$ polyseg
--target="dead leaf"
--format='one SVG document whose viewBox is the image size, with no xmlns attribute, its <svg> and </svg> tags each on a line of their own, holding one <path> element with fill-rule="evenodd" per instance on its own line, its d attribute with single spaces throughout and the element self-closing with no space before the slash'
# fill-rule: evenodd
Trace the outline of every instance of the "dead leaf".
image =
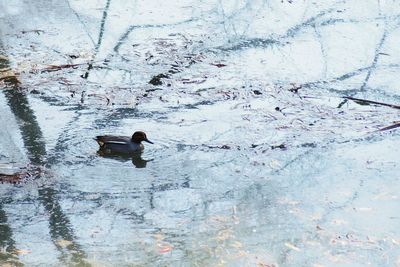
<svg viewBox="0 0 400 267">
<path fill-rule="evenodd" d="M 211 216 L 209 219 L 212 221 L 218 222 L 222 222 L 224 223 L 230 220 L 229 219 L 227 216 L 223 216 L 215 215 L 216 216 Z"/>
<path fill-rule="evenodd" d="M 157 243 L 159 253 L 166 253 L 172 251 L 173 247 L 174 246 L 170 244 L 165 242 L 163 242 L 158 244 Z"/>
<path fill-rule="evenodd" d="M 273 264 L 269 264 L 261 262 L 257 262 L 257 266 L 260 267 L 275 267 L 275 265 Z"/>
<path fill-rule="evenodd" d="M 301 252 L 301 249 L 292 244 L 288 242 L 287 243 L 286 241 L 285 246 L 291 249 L 299 252 L 300 250 Z"/>
<path fill-rule="evenodd" d="M 15 72 L 9 69 L 2 69 L 0 73 L 0 80 L 3 80 L 14 79 L 18 80 L 17 76 Z"/>
<path fill-rule="evenodd" d="M 227 66 L 227 65 L 220 63 L 212 63 L 209 65 L 211 65 L 215 66 L 219 68 Z"/>
<path fill-rule="evenodd" d="M 164 239 L 164 235 L 161 233 L 156 233 L 158 234 L 154 234 L 153 237 L 158 241 L 162 241 Z"/>
<path fill-rule="evenodd" d="M 57 245 L 64 248 L 73 244 L 72 241 L 61 239 L 56 241 Z"/>
<path fill-rule="evenodd" d="M 32 253 L 32 252 L 31 250 L 23 249 L 17 249 L 13 251 L 13 254 L 20 255 L 24 255 Z"/>
<path fill-rule="evenodd" d="M 243 247 L 242 243 L 238 241 L 234 241 L 231 245 L 230 243 L 230 246 L 235 248 L 238 249 L 242 248 Z"/>
<path fill-rule="evenodd" d="M 221 258 L 217 266 L 225 266 L 226 261 L 225 261 L 222 259 Z"/>
<path fill-rule="evenodd" d="M 269 164 L 269 166 L 273 169 L 280 169 L 282 166 L 280 162 L 276 160 L 272 160 Z"/>
<path fill-rule="evenodd" d="M 386 199 L 389 194 L 388 192 L 384 192 L 382 193 L 381 193 L 377 195 L 372 198 L 374 200 L 379 200 Z"/>
<path fill-rule="evenodd" d="M 310 218 L 312 221 L 317 221 L 321 219 L 322 218 L 322 214 L 318 213 L 311 215 Z"/>
<path fill-rule="evenodd" d="M 347 221 L 343 220 L 333 220 L 332 223 L 338 225 L 348 224 L 347 223 Z"/>
<path fill-rule="evenodd" d="M 218 234 L 216 238 L 219 241 L 223 241 L 233 237 L 232 230 L 230 229 L 225 229 L 227 230 L 222 230 L 218 232 Z"/>
</svg>

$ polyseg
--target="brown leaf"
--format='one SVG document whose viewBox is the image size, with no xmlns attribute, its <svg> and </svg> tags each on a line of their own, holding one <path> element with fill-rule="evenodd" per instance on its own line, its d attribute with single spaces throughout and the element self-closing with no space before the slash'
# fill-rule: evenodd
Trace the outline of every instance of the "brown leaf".
<svg viewBox="0 0 400 267">
<path fill-rule="evenodd" d="M 73 244 L 72 241 L 61 239 L 60 239 L 56 241 L 56 244 L 59 246 L 64 248 L 69 246 Z"/>
<path fill-rule="evenodd" d="M 301 249 L 292 244 L 288 242 L 287 243 L 286 241 L 285 246 L 291 249 L 299 252 L 300 250 L 301 252 Z"/>
<path fill-rule="evenodd" d="M 215 66 L 219 68 L 227 66 L 227 65 L 220 63 L 212 63 L 209 65 L 211 65 Z"/>
<path fill-rule="evenodd" d="M 174 246 L 170 244 L 165 242 L 164 242 L 157 244 L 157 245 L 159 253 L 166 253 L 172 251 L 173 247 Z"/>
<path fill-rule="evenodd" d="M 25 249 L 17 249 L 13 251 L 14 253 L 15 254 L 20 255 L 24 255 L 32 253 L 32 251 Z"/>
</svg>

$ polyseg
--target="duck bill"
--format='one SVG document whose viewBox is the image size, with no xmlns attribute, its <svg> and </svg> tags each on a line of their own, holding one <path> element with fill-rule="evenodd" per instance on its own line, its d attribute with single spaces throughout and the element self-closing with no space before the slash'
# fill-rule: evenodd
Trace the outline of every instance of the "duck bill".
<svg viewBox="0 0 400 267">
<path fill-rule="evenodd" d="M 154 143 L 147 139 L 146 139 L 143 141 L 150 143 L 150 144 L 154 144 Z"/>
</svg>

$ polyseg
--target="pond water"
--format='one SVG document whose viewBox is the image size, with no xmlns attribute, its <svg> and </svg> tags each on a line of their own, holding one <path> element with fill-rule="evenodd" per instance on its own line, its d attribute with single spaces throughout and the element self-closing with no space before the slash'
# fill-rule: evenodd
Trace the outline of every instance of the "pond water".
<svg viewBox="0 0 400 267">
<path fill-rule="evenodd" d="M 131 2 L 107 0 L 89 1 L 0 1 L 0 166 L 1 181 L 0 188 L 0 266 L 314 266 L 400 266 L 399 195 L 400 190 L 399 129 L 379 130 L 398 123 L 400 94 L 398 89 L 400 4 L 396 2 L 368 1 L 329 1 L 322 3 L 302 1 L 178 1 L 171 3 L 160 1 Z M 154 144 L 146 144 L 143 154 L 128 157 L 100 155 L 94 137 L 103 134 L 130 135 L 137 130 L 143 130 Z M 351 97 L 379 102 L 353 101 L 343 97 Z"/>
</svg>

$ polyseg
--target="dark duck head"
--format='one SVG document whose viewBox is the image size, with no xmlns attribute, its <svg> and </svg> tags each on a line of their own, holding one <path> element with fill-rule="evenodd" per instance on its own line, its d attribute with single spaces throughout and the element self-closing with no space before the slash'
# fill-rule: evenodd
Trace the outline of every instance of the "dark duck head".
<svg viewBox="0 0 400 267">
<path fill-rule="evenodd" d="M 147 142 L 151 144 L 152 144 L 154 143 L 149 140 L 148 139 L 145 133 L 141 131 L 136 131 L 132 136 L 132 142 L 135 143 L 139 144 L 143 141 Z"/>
</svg>

